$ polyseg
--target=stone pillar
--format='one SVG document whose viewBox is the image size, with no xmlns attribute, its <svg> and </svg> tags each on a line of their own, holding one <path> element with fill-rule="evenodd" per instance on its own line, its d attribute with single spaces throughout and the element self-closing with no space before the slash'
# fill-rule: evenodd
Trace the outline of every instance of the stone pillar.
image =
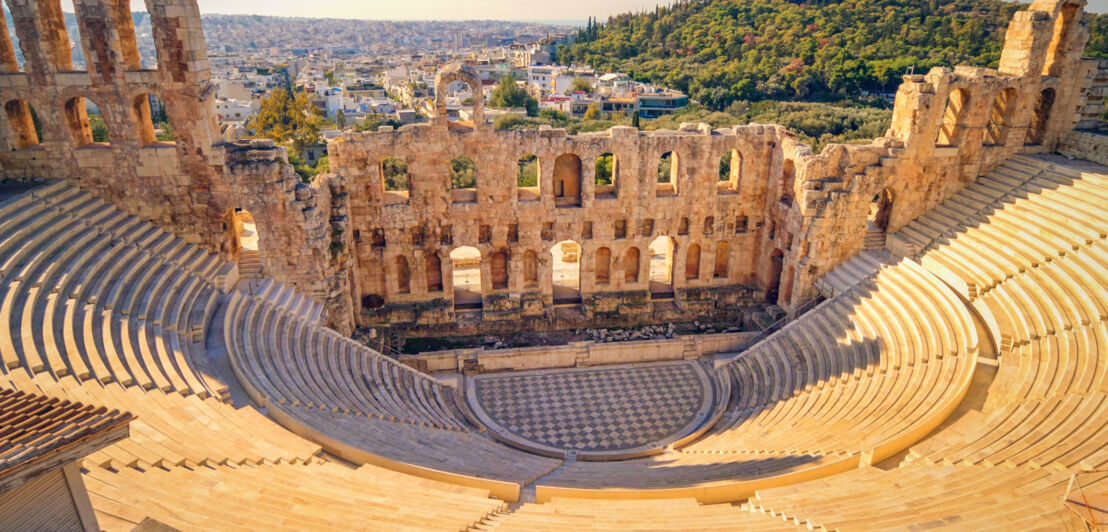
<svg viewBox="0 0 1108 532">
<path fill-rule="evenodd" d="M 107 2 L 112 0 L 75 0 L 74 5 L 88 72 L 94 86 L 107 86 L 121 81 L 123 68 L 121 51 L 118 37 Z"/>
<path fill-rule="evenodd" d="M 73 67 L 69 39 L 60 5 L 57 0 L 7 0 L 13 22 L 25 60 L 26 70 L 31 76 L 33 82 L 44 85 L 51 82 L 54 74 L 60 71 L 71 71 Z"/>
<path fill-rule="evenodd" d="M 0 73 L 15 73 L 19 72 L 19 66 L 12 41 L 9 33 L 6 19 L 4 14 L 4 10 L 0 8 Z"/>
<path fill-rule="evenodd" d="M 195 0 L 146 0 L 147 7 L 151 20 L 153 34 L 158 56 L 159 69 L 163 74 L 165 82 L 176 83 L 201 83 L 210 80 L 210 72 L 199 9 Z"/>
</svg>

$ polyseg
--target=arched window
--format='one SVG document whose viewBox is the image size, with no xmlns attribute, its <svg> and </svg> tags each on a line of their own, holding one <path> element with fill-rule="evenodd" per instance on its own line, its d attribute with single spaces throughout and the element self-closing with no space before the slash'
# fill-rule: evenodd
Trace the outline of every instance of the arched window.
<svg viewBox="0 0 1108 532">
<path fill-rule="evenodd" d="M 729 245 L 727 241 L 721 241 L 718 245 L 716 250 L 714 274 L 715 278 L 725 278 L 729 277 Z"/>
<path fill-rule="evenodd" d="M 1046 88 L 1040 93 L 1028 128 L 1025 144 L 1032 145 L 1042 144 L 1044 139 L 1048 122 L 1055 99 L 1055 90 L 1052 88 Z"/>
<path fill-rule="evenodd" d="M 524 255 L 523 270 L 525 288 L 532 288 L 538 286 L 538 267 L 537 254 L 532 250 L 527 250 Z"/>
<path fill-rule="evenodd" d="M 13 147 L 19 149 L 36 146 L 40 143 L 39 136 L 35 126 L 34 120 L 30 105 L 25 100 L 11 100 L 5 104 L 4 108 L 6 117 L 12 134 Z"/>
<path fill-rule="evenodd" d="M 517 199 L 520 201 L 529 201 L 538 200 L 540 196 L 539 180 L 540 176 L 540 168 L 539 161 L 536 155 L 532 154 L 526 154 L 518 159 L 517 164 Z"/>
<path fill-rule="evenodd" d="M 964 89 L 955 89 L 949 96 L 936 141 L 937 146 L 956 146 L 961 143 L 965 126 L 964 122 L 968 114 L 970 102 L 970 96 L 968 91 Z"/>
<path fill-rule="evenodd" d="M 1060 64 L 1070 49 L 1073 22 L 1075 22 L 1077 11 L 1081 6 L 1074 3 L 1066 3 L 1060 10 L 1054 25 L 1052 38 L 1047 53 L 1042 75 L 1057 76 L 1061 74 Z"/>
<path fill-rule="evenodd" d="M 126 70 L 138 70 L 142 68 L 141 59 L 139 52 L 130 0 L 111 0 L 106 3 L 115 29 L 119 39 L 119 43 L 122 54 L 122 62 Z"/>
<path fill-rule="evenodd" d="M 667 236 L 659 236 L 652 241 L 648 247 L 649 259 L 649 282 L 652 299 L 673 298 L 673 281 L 674 273 L 673 268 L 676 245 L 673 239 Z"/>
<path fill-rule="evenodd" d="M 790 159 L 786 159 L 783 164 L 783 167 L 781 180 L 780 201 L 787 206 L 791 206 L 795 187 L 795 176 L 796 174 L 794 161 Z"/>
<path fill-rule="evenodd" d="M 707 216 L 704 221 L 703 233 L 706 235 L 710 235 L 714 234 L 714 229 L 715 221 L 713 216 Z"/>
<path fill-rule="evenodd" d="M 496 251 L 490 257 L 490 276 L 493 289 L 507 289 L 509 285 L 508 255 L 503 251 Z"/>
<path fill-rule="evenodd" d="M 132 107 L 132 115 L 138 135 L 138 138 L 141 145 L 147 145 L 152 144 L 157 141 L 153 121 L 149 95 L 144 93 L 139 95 L 133 100 Z"/>
<path fill-rule="evenodd" d="M 1016 104 L 1017 96 L 1017 92 L 1015 88 L 1008 88 L 998 94 L 994 100 L 986 130 L 985 145 L 1004 145 L 1006 142 L 1006 134 L 1010 118 Z"/>
<path fill-rule="evenodd" d="M 76 96 L 65 103 L 64 112 L 73 143 L 78 147 L 86 146 L 95 143 L 109 143 L 109 137 L 105 121 L 101 115 L 98 107 L 86 98 Z"/>
<path fill-rule="evenodd" d="M 410 293 L 410 274 L 409 263 L 406 257 L 402 256 L 396 256 L 396 268 L 397 290 L 400 293 L 405 294 Z"/>
<path fill-rule="evenodd" d="M 608 284 L 610 281 L 611 255 L 610 249 L 606 247 L 600 247 L 595 254 L 595 273 L 596 283 L 601 284 Z"/>
<path fill-rule="evenodd" d="M 552 180 L 555 203 L 557 207 L 577 206 L 581 204 L 580 197 L 582 164 L 580 159 L 576 154 L 569 153 L 558 156 L 555 160 Z"/>
<path fill-rule="evenodd" d="M 657 169 L 657 181 L 656 196 L 671 196 L 677 194 L 677 181 L 679 166 L 678 155 L 674 152 L 666 152 L 660 157 Z"/>
<path fill-rule="evenodd" d="M 700 245 L 693 243 L 695 244 L 691 244 L 686 254 L 685 273 L 685 277 L 687 280 L 698 279 L 700 274 Z"/>
<path fill-rule="evenodd" d="M 688 217 L 683 217 L 679 220 L 678 231 L 678 235 L 685 235 L 688 233 L 689 221 Z"/>
<path fill-rule="evenodd" d="M 20 67 L 13 43 L 10 36 L 5 15 L 7 9 L 0 9 L 0 73 L 16 73 L 20 71 Z"/>
<path fill-rule="evenodd" d="M 617 195 L 618 161 L 612 153 L 605 153 L 597 157 L 595 164 L 595 183 L 594 196 L 600 198 L 615 198 Z"/>
<path fill-rule="evenodd" d="M 393 156 L 388 156 L 382 159 L 380 166 L 381 183 L 383 188 L 383 193 L 386 203 L 403 203 L 408 201 L 410 196 L 410 180 L 408 166 L 403 159 Z"/>
<path fill-rule="evenodd" d="M 721 157 L 719 167 L 719 172 L 717 190 L 721 193 L 736 193 L 739 191 L 741 182 L 741 169 L 743 161 L 741 153 L 736 148 L 725 152 Z"/>
<path fill-rule="evenodd" d="M 443 290 L 442 269 L 441 260 L 436 252 L 426 254 L 425 270 L 427 285 L 428 292 L 440 292 Z"/>
<path fill-rule="evenodd" d="M 455 202 L 476 202 L 476 187 L 477 181 L 476 166 L 472 159 L 464 155 L 460 155 L 451 160 L 449 169 L 450 173 L 450 183 L 452 191 L 452 200 Z"/>
<path fill-rule="evenodd" d="M 630 247 L 625 254 L 623 263 L 624 271 L 624 281 L 627 283 L 637 283 L 639 279 L 640 261 L 640 250 L 636 247 Z"/>
</svg>

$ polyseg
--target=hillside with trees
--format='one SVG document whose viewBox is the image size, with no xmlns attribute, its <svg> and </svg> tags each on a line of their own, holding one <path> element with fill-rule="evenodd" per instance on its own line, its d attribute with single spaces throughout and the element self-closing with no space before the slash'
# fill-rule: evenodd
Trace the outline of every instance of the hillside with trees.
<svg viewBox="0 0 1108 532">
<path fill-rule="evenodd" d="M 997 0 L 814 0 L 803 3 L 784 0 L 683 0 L 645 13 L 617 15 L 600 24 L 592 20 L 578 34 L 575 44 L 561 47 L 556 57 L 561 64 L 585 63 L 602 70 L 627 72 L 632 78 L 680 89 L 709 109 L 722 110 L 737 101 L 781 100 L 830 101 L 859 98 L 862 93 L 893 93 L 908 69 L 922 73 L 935 66 L 965 64 L 989 67 L 998 63 L 1005 31 L 1013 13 L 1026 6 Z M 1108 58 L 1108 15 L 1087 15 L 1092 34 L 1086 55 Z"/>
</svg>

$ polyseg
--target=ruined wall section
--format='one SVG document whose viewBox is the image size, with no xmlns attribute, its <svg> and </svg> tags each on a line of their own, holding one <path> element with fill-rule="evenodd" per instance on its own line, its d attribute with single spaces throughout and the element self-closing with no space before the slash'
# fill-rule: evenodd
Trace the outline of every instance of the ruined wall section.
<svg viewBox="0 0 1108 532">
<path fill-rule="evenodd" d="M 1108 121 L 1105 120 L 1108 100 L 1108 59 L 1085 59 L 1083 64 L 1084 70 L 1084 89 L 1082 93 L 1084 104 L 1079 114 L 1080 118 L 1074 129 L 1086 131 L 1093 131 L 1108 134 Z"/>
<path fill-rule="evenodd" d="M 465 245 L 480 250 L 484 319 L 512 319 L 549 314 L 553 309 L 552 246 L 568 239 L 581 244 L 580 293 L 588 313 L 650 313 L 649 270 L 651 240 L 663 235 L 674 239 L 672 286 L 682 309 L 732 304 L 752 295 L 757 234 L 763 223 L 764 186 L 775 167 L 766 162 L 779 158 L 780 127 L 753 125 L 714 131 L 705 125 L 688 124 L 680 131 L 643 132 L 622 126 L 600 133 L 569 136 L 564 130 L 494 131 L 487 129 L 462 131 L 437 125 L 417 125 L 374 133 L 347 134 L 330 145 L 332 169 L 347 181 L 358 302 L 386 302 L 390 322 L 450 322 L 453 318 L 451 251 Z M 568 154 L 580 159 L 580 199 L 555 198 L 555 160 Z M 451 190 L 449 176 L 450 160 L 462 154 L 474 160 L 477 171 L 476 190 Z M 405 193 L 385 191 L 381 166 L 386 156 L 402 159 L 408 166 L 410 189 Z M 517 187 L 518 159 L 525 155 L 537 156 L 540 176 L 537 190 Z M 608 152 L 616 158 L 615 184 L 610 188 L 596 186 L 595 160 Z M 720 181 L 720 157 L 733 150 L 742 159 L 735 184 Z M 666 152 L 676 156 L 675 182 L 670 186 L 657 183 L 659 161 Z M 507 284 L 494 287 L 490 256 L 507 254 Z M 427 267 L 439 264 L 443 290 L 428 289 Z M 603 249 L 611 258 L 607 278 L 597 279 L 597 254 Z M 721 242 L 726 242 L 725 272 L 715 271 Z M 689 250 L 699 248 L 699 267 L 687 272 Z M 529 253 L 537 261 L 537 272 L 527 274 Z M 732 288 L 732 297 L 720 297 L 723 286 Z M 399 256 L 407 266 L 407 276 L 397 265 Z"/>
<path fill-rule="evenodd" d="M 131 11 L 138 7 L 125 0 L 74 0 L 74 4 L 87 70 L 75 71 L 60 3 L 55 0 L 6 0 L 26 63 L 21 71 L 5 29 L 0 38 L 0 178 L 66 178 L 126 210 L 169 229 L 189 241 L 200 243 L 230 260 L 237 260 L 237 241 L 230 215 L 235 208 L 245 208 L 261 220 L 263 268 L 276 278 L 295 285 L 325 301 L 328 322 L 340 330 L 351 331 L 352 320 L 345 269 L 331 257 L 331 191 L 325 182 L 307 186 L 291 170 L 283 151 L 269 144 L 229 145 L 221 141 L 200 15 L 196 0 L 147 0 L 157 55 L 157 69 L 141 69 Z M 148 95 L 162 101 L 176 140 L 166 143 L 155 138 Z M 109 142 L 94 142 L 85 99 L 96 106 L 106 125 Z M 42 126 L 41 139 L 31 119 L 32 108 Z"/>
</svg>

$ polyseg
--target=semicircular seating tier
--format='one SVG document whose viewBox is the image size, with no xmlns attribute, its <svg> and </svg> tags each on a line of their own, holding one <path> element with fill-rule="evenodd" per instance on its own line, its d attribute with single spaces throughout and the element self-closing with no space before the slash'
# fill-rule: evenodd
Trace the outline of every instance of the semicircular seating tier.
<svg viewBox="0 0 1108 532">
<path fill-rule="evenodd" d="M 225 292 L 237 280 L 234 266 L 65 182 L 41 183 L 17 194 L 0 195 L 0 386 L 134 413 L 129 437 L 90 455 L 84 462 L 84 477 L 100 526 L 107 530 L 131 530 L 148 516 L 182 530 L 236 529 L 250 524 L 265 530 L 350 529 L 371 522 L 393 522 L 423 529 L 463 529 L 504 508 L 502 502 L 489 498 L 489 491 L 428 480 L 367 465 L 356 467 L 326 454 L 319 445 L 290 432 L 251 405 L 233 403 L 224 384 L 207 368 L 209 325 Z M 317 323 L 322 306 L 282 284 L 270 282 L 262 293 L 303 322 Z"/>
<path fill-rule="evenodd" d="M 647 492 L 657 496 L 694 496 L 703 502 L 720 502 L 749 496 L 756 490 L 850 469 L 897 454 L 938 426 L 959 403 L 971 384 L 978 346 L 977 333 L 969 312 L 939 281 L 910 260 L 886 267 L 848 292 L 827 301 L 720 368 L 732 377 L 729 411 L 705 436 L 679 450 L 646 459 L 600 464 L 576 463 L 539 484 L 537 490 L 540 501 L 552 496 L 603 497 L 624 492 Z"/>
<path fill-rule="evenodd" d="M 975 393 L 943 427 L 909 450 L 900 466 L 887 470 L 867 468 L 815 481 L 761 491 L 751 503 L 755 510 L 830 529 L 881 528 L 907 522 L 979 530 L 1085 530 L 1080 517 L 1066 508 L 1067 499 L 1079 513 L 1083 507 L 1076 486 L 1090 494 L 1108 490 L 1108 347 L 1108 173 L 1101 167 L 1049 156 L 1019 156 L 982 178 L 891 237 L 920 249 L 922 264 L 969 301 L 996 347 L 997 360 L 979 366 Z"/>
<path fill-rule="evenodd" d="M 490 487 L 494 494 L 514 499 L 522 487 L 561 465 L 559 461 L 516 450 L 495 442 L 467 421 L 465 398 L 455 397 L 455 391 L 414 370 L 326 328 L 297 318 L 281 307 L 261 298 L 235 292 L 230 298 L 224 320 L 225 342 L 233 370 L 252 398 L 289 429 L 324 446 L 328 450 L 357 463 L 375 463 L 471 485 Z"/>
</svg>

